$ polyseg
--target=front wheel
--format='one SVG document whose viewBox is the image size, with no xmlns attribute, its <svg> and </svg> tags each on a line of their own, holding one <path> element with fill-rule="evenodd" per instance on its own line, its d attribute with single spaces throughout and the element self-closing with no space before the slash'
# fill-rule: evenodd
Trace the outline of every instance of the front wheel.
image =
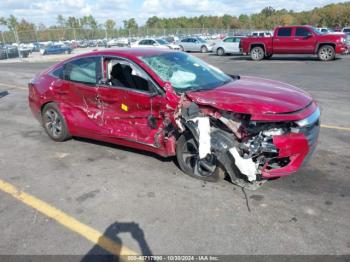
<svg viewBox="0 0 350 262">
<path fill-rule="evenodd" d="M 177 142 L 176 149 L 176 154 L 178 163 L 182 171 L 188 175 L 194 178 L 210 182 L 216 182 L 224 178 L 225 176 L 224 170 L 218 165 L 216 160 L 213 155 L 208 155 L 205 159 L 200 159 L 199 156 L 198 144 L 190 133 L 185 134 L 181 135 Z"/>
<path fill-rule="evenodd" d="M 47 134 L 48 134 L 51 139 L 57 142 L 62 142 L 70 138 L 71 136 L 69 133 L 65 120 L 60 111 L 58 107 L 55 103 L 50 103 L 46 105 L 45 106 L 42 111 L 42 119 L 43 125 Z"/>
<path fill-rule="evenodd" d="M 265 55 L 264 51 L 262 47 L 255 47 L 251 49 L 251 56 L 252 60 L 257 61 L 259 61 L 263 59 Z"/>
<path fill-rule="evenodd" d="M 318 52 L 318 56 L 321 61 L 327 61 L 334 60 L 335 58 L 335 51 L 333 47 L 329 45 L 325 45 L 320 47 Z"/>
<path fill-rule="evenodd" d="M 202 54 L 203 53 L 207 53 L 208 52 L 208 48 L 206 46 L 202 46 L 201 49 Z"/>
</svg>

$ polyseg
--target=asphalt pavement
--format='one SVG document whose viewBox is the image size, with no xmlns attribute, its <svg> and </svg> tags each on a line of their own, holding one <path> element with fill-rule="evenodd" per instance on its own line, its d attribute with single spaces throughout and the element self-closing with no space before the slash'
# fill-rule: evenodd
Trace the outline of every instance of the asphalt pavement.
<svg viewBox="0 0 350 262">
<path fill-rule="evenodd" d="M 342 254 L 350 254 L 350 131 L 340 127 L 350 128 L 350 99 L 349 80 L 350 56 L 343 56 L 335 61 L 323 63 L 310 56 L 274 57 L 270 60 L 254 62 L 240 56 L 228 56 L 220 57 L 210 54 L 195 54 L 199 57 L 230 74 L 250 75 L 279 80 L 300 87 L 312 94 L 319 104 L 322 112 L 322 124 L 333 128 L 322 127 L 317 149 L 311 161 L 296 174 L 269 182 L 257 191 L 243 191 L 229 182 L 205 183 L 186 176 L 178 168 L 171 158 L 165 159 L 152 154 L 104 143 L 78 138 L 62 143 L 56 143 L 49 139 L 40 125 L 32 116 L 28 107 L 26 84 L 34 75 L 50 66 L 54 62 L 16 63 L 0 63 L 0 92 L 7 90 L 9 94 L 0 98 L 0 179 L 60 210 L 85 225 L 107 235 L 114 241 L 139 253 L 164 254 Z M 53 254 L 80 255 L 105 252 L 85 237 L 17 199 L 0 189 L 0 254 Z"/>
</svg>

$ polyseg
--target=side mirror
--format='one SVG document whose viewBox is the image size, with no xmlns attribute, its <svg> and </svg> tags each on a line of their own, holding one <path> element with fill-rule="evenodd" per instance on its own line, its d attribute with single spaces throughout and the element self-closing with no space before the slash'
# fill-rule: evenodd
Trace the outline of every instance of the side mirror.
<svg viewBox="0 0 350 262">
<path fill-rule="evenodd" d="M 309 31 L 305 37 L 306 39 L 312 37 L 314 35 L 310 32 Z"/>
</svg>

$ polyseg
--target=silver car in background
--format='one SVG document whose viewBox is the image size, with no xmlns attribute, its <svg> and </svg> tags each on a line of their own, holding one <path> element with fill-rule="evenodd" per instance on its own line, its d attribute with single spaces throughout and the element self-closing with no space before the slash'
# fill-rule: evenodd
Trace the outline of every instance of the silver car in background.
<svg viewBox="0 0 350 262">
<path fill-rule="evenodd" d="M 184 51 L 203 52 L 201 53 L 211 52 L 212 50 L 212 45 L 214 44 L 209 44 L 208 42 L 200 38 L 192 37 L 188 37 L 183 39 L 178 43 L 180 50 Z"/>
<path fill-rule="evenodd" d="M 240 53 L 240 49 L 239 46 L 240 40 L 244 37 L 242 36 L 231 36 L 225 38 L 221 41 L 217 43 L 212 47 L 212 51 L 216 53 L 217 55 L 222 56 L 227 54 Z"/>
</svg>

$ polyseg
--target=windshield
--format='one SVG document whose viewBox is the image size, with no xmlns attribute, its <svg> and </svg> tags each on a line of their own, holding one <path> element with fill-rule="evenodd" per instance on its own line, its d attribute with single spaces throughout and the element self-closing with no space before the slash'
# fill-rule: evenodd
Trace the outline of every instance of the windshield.
<svg viewBox="0 0 350 262">
<path fill-rule="evenodd" d="M 144 62 L 164 81 L 169 81 L 177 92 L 194 91 L 212 89 L 230 82 L 232 79 L 220 70 L 195 57 L 182 52 L 173 52 L 156 55 L 139 57 Z"/>
<path fill-rule="evenodd" d="M 169 44 L 166 40 L 160 39 L 156 39 L 157 42 L 161 45 L 165 45 Z"/>
<path fill-rule="evenodd" d="M 320 30 L 316 29 L 318 28 L 312 27 L 311 28 L 312 30 L 315 34 L 320 35 L 321 34 Z"/>
<path fill-rule="evenodd" d="M 349 34 L 350 32 L 350 28 L 347 28 L 343 29 L 343 32 Z"/>
</svg>

